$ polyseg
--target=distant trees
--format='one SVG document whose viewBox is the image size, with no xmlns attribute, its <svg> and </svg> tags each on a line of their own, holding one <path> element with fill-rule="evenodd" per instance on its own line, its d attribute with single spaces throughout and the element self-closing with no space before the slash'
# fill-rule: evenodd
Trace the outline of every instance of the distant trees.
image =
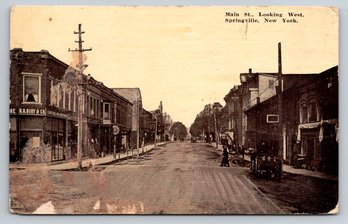
<svg viewBox="0 0 348 224">
<path fill-rule="evenodd" d="M 214 120 L 212 111 L 211 113 L 205 111 L 201 111 L 196 117 L 193 124 L 191 125 L 190 129 L 190 133 L 193 137 L 194 136 L 198 137 L 202 135 L 202 133 L 207 134 L 210 132 L 214 132 Z"/>
<path fill-rule="evenodd" d="M 190 128 L 190 132 L 191 136 L 193 136 L 197 137 L 201 135 L 204 130 L 206 125 L 205 126 L 206 121 L 205 117 L 204 117 L 199 114 L 200 115 L 197 115 L 195 119 L 193 124 L 192 124 Z"/>
<path fill-rule="evenodd" d="M 210 142 L 211 140 L 215 141 L 215 126 L 217 130 L 217 132 L 219 132 L 220 122 L 219 123 L 220 119 L 222 105 L 220 103 L 216 102 L 214 103 L 205 105 L 204 109 L 198 114 L 197 115 L 193 123 L 190 128 L 190 134 L 195 137 L 198 137 L 205 138 L 206 141 Z M 215 120 L 214 118 L 215 115 Z"/>
<path fill-rule="evenodd" d="M 177 140 L 184 141 L 188 133 L 187 134 L 187 129 L 185 125 L 180 122 L 175 122 L 171 128 L 170 133 L 174 136 L 174 140 Z"/>
</svg>

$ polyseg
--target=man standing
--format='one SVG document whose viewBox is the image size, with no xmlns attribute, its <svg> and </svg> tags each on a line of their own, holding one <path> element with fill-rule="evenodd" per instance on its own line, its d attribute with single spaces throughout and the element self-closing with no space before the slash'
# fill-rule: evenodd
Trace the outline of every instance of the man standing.
<svg viewBox="0 0 348 224">
<path fill-rule="evenodd" d="M 228 150 L 226 145 L 224 145 L 223 148 L 223 154 L 221 164 L 220 166 L 225 166 L 229 167 L 231 165 L 229 165 Z"/>
</svg>

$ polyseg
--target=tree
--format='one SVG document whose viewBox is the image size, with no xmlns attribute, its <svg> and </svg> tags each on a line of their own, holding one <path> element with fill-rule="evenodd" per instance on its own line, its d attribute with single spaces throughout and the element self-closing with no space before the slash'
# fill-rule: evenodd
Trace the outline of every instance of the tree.
<svg viewBox="0 0 348 224">
<path fill-rule="evenodd" d="M 180 122 L 175 122 L 171 128 L 170 133 L 174 136 L 174 140 L 177 140 L 184 141 L 187 135 L 187 129 L 184 124 L 183 124 Z"/>
<path fill-rule="evenodd" d="M 201 135 L 205 128 L 204 122 L 204 118 L 202 116 L 198 115 L 197 115 L 195 119 L 193 124 L 191 125 L 190 130 L 190 134 L 195 137 L 197 137 Z"/>
</svg>

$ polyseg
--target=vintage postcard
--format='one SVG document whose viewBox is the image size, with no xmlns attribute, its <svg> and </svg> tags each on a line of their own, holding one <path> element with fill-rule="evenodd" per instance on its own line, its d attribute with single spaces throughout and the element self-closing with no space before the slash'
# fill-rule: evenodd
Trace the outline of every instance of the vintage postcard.
<svg viewBox="0 0 348 224">
<path fill-rule="evenodd" d="M 337 214 L 339 210 L 338 176 L 339 136 L 338 101 L 339 9 L 332 7 L 257 6 L 139 6 L 135 7 L 107 6 L 15 6 L 11 8 L 10 35 L 9 178 L 9 205 L 11 213 L 22 214 L 220 214 L 228 215 L 273 214 Z"/>
</svg>

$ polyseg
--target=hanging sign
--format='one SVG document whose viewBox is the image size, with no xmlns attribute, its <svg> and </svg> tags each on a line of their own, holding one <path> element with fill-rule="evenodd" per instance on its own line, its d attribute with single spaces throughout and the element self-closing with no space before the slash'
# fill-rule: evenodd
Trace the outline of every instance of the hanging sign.
<svg viewBox="0 0 348 224">
<path fill-rule="evenodd" d="M 112 127 L 113 131 L 113 134 L 116 135 L 119 133 L 120 129 L 117 125 L 113 125 Z"/>
</svg>

